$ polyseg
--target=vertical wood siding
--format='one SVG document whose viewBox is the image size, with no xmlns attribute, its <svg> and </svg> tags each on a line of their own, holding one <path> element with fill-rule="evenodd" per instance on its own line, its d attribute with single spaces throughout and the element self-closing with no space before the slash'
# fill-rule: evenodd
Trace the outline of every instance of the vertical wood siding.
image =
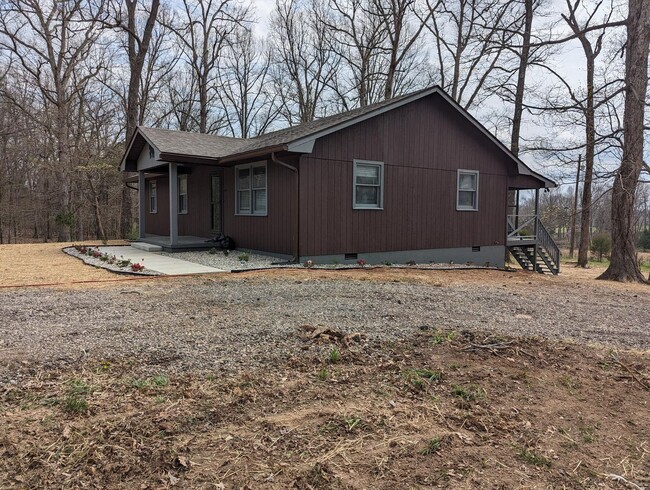
<svg viewBox="0 0 650 490">
<path fill-rule="evenodd" d="M 158 176 L 151 179 L 147 179 L 147 183 L 145 191 L 146 214 L 145 217 L 145 230 L 147 234 L 151 234 L 163 236 L 169 236 L 169 181 L 168 176 Z M 155 179 L 157 188 L 157 213 L 149 213 L 149 201 L 150 193 L 149 182 Z"/>
<path fill-rule="evenodd" d="M 188 176 L 188 214 L 178 214 L 178 235 L 208 237 L 212 236 L 211 223 L 211 175 L 220 175 L 224 172 L 221 168 L 201 165 L 193 165 Z M 145 229 L 147 233 L 165 236 L 169 236 L 169 181 L 168 176 L 159 176 L 153 179 L 146 180 L 157 180 L 158 212 L 153 214 L 149 212 L 149 197 L 150 191 L 148 184 L 146 188 L 146 201 L 147 209 Z"/>
<path fill-rule="evenodd" d="M 295 181 L 295 176 L 292 171 L 269 160 L 267 164 L 267 216 L 255 216 L 235 215 L 235 167 L 225 168 L 223 184 L 224 233 L 231 236 L 235 241 L 238 247 L 281 254 L 292 255 L 295 241 L 297 216 Z M 285 157 L 281 159 L 292 165 L 297 165 L 297 159 Z"/>
<path fill-rule="evenodd" d="M 506 232 L 506 198 L 509 171 L 514 174 L 514 164 L 484 135 L 435 94 L 428 97 L 324 137 L 316 142 L 313 153 L 301 157 L 300 234 L 300 255 L 318 255 L 497 245 L 504 245 Z M 353 159 L 384 161 L 384 210 L 354 210 L 352 205 Z M 456 211 L 456 191 L 458 168 L 480 171 L 478 211 Z"/>
</svg>

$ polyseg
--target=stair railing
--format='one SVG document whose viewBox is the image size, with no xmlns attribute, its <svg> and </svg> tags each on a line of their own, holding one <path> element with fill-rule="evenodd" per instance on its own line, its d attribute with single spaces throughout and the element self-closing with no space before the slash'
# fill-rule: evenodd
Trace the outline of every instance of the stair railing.
<svg viewBox="0 0 650 490">
<path fill-rule="evenodd" d="M 535 226 L 536 215 L 508 215 L 507 222 L 508 220 L 508 233 L 507 238 L 510 240 L 535 240 L 536 238 L 534 233 L 531 235 L 520 235 L 521 231 L 527 228 L 531 228 L 534 230 Z"/>
<path fill-rule="evenodd" d="M 557 271 L 559 271 L 560 261 L 560 251 L 557 245 L 539 218 L 537 217 L 537 245 L 544 248 L 551 258 Z"/>
</svg>

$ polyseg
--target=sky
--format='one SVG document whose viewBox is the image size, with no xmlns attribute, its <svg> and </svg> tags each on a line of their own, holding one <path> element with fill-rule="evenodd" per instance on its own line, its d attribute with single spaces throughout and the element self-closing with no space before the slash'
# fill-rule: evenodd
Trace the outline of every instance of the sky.
<svg viewBox="0 0 650 490">
<path fill-rule="evenodd" d="M 578 40 L 572 40 L 558 47 L 558 53 L 554 55 L 552 63 L 555 68 L 573 88 L 585 87 L 586 69 L 586 62 L 583 50 Z M 549 15 L 540 22 L 558 21 L 552 32 L 559 36 L 570 34 L 570 30 L 559 15 L 567 10 L 566 0 L 549 0 L 545 10 Z M 263 38 L 268 33 L 270 16 L 275 6 L 275 0 L 252 0 L 258 21 L 254 28 L 257 35 Z M 524 123 L 522 129 L 522 136 L 528 140 L 537 136 L 545 136 L 549 133 L 549 129 L 537 124 L 534 117 L 524 114 Z M 524 154 L 521 158 L 538 171 L 544 171 L 549 162 L 538 154 Z M 547 82 L 548 76 L 540 70 L 532 70 L 528 77 L 528 84 L 532 86 L 540 86 Z M 605 13 L 611 7 L 606 0 L 601 7 L 602 12 L 594 18 L 593 23 L 603 22 Z M 619 6 L 627 4 L 622 0 L 608 0 L 618 4 L 615 16 L 611 19 L 621 18 L 626 12 Z M 554 134 L 555 138 L 575 139 L 576 133 L 570 129 L 562 133 Z M 509 143 L 509 136 L 500 134 L 498 136 L 505 139 L 504 143 Z M 594 5 L 588 0 L 582 0 L 589 6 Z M 481 121 L 481 114 L 473 113 Z M 606 57 L 602 54 L 598 61 Z M 612 161 L 611 165 L 616 165 L 617 161 Z M 491 108 L 487 107 L 486 112 Z M 582 128 L 577 128 L 582 132 Z M 567 177 L 568 181 L 572 180 Z"/>
</svg>

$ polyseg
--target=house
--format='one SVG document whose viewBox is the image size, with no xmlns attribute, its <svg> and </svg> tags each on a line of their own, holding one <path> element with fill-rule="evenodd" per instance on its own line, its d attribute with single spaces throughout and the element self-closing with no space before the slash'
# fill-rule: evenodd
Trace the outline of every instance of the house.
<svg viewBox="0 0 650 490">
<path fill-rule="evenodd" d="M 508 190 L 539 189 L 554 187 L 554 182 L 530 169 L 437 86 L 397 98 L 248 139 L 139 127 L 128 145 L 120 167 L 124 172 L 138 172 L 140 215 L 140 241 L 170 250 L 211 247 L 205 240 L 222 233 L 232 237 L 238 247 L 289 259 L 322 263 L 344 263 L 364 259 L 369 263 L 444 262 L 503 265 L 507 246 L 525 268 L 558 272 L 559 252 L 537 216 L 521 217 L 508 203 Z"/>
</svg>

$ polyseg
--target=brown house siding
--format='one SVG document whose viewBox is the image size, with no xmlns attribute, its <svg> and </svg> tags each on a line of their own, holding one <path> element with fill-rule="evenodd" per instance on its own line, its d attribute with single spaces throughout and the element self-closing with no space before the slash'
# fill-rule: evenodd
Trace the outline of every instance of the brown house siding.
<svg viewBox="0 0 650 490">
<path fill-rule="evenodd" d="M 317 141 L 312 153 L 301 158 L 300 256 L 498 245 L 504 245 L 506 224 L 506 197 L 508 169 L 512 164 L 490 141 L 459 114 L 434 95 L 324 137 Z M 384 210 L 354 210 L 352 206 L 353 159 L 384 161 Z M 478 211 L 456 211 L 456 181 L 458 168 L 480 171 Z"/>
<path fill-rule="evenodd" d="M 164 236 L 169 235 L 169 180 L 167 176 L 158 176 L 151 179 L 147 179 L 147 183 L 145 193 L 146 212 L 145 219 L 145 233 L 150 234 Z M 149 181 L 155 179 L 157 190 L 157 213 L 150 213 L 149 204 L 150 192 Z"/>
<path fill-rule="evenodd" d="M 188 175 L 188 214 L 178 214 L 178 235 L 208 237 L 212 236 L 211 223 L 211 175 L 223 173 L 221 168 L 199 165 L 194 165 Z M 145 192 L 147 209 L 145 224 L 146 233 L 165 236 L 169 235 L 169 181 L 168 176 L 159 176 L 147 180 L 157 181 L 158 213 L 149 213 L 149 201 L 150 189 L 148 184 Z"/>
<path fill-rule="evenodd" d="M 235 167 L 224 168 L 224 206 L 224 232 L 235 240 L 237 247 L 288 255 L 292 255 L 294 246 L 295 236 L 296 200 L 295 177 L 292 171 L 271 161 L 267 161 L 267 216 L 255 216 L 235 215 Z M 295 157 L 291 159 L 285 157 L 286 163 L 294 165 L 298 164 Z"/>
</svg>

